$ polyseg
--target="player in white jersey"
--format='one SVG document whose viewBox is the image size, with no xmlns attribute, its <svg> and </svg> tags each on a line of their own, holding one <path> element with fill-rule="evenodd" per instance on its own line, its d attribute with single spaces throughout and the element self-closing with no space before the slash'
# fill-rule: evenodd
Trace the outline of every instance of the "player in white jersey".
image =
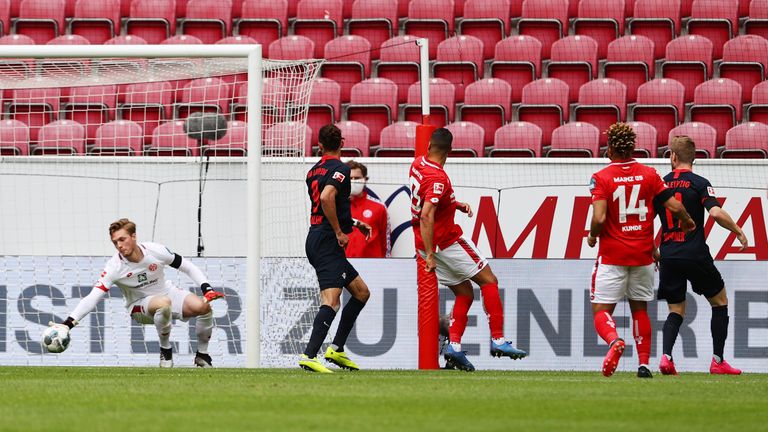
<svg viewBox="0 0 768 432">
<path fill-rule="evenodd" d="M 221 293 L 214 291 L 202 271 L 189 260 L 184 259 L 160 244 L 147 242 L 136 243 L 136 224 L 124 218 L 110 224 L 109 231 L 112 242 L 118 252 L 107 263 L 100 277 L 89 294 L 80 301 L 73 312 L 63 323 L 71 329 L 89 313 L 107 293 L 113 284 L 121 290 L 131 317 L 140 324 L 154 324 L 158 332 L 161 350 L 160 367 L 173 367 L 170 333 L 173 318 L 184 321 L 196 316 L 196 330 L 198 345 L 194 365 L 201 367 L 212 367 L 212 361 L 207 349 L 213 328 L 213 317 L 209 301 L 225 296 Z M 203 296 L 199 297 L 186 290 L 177 287 L 170 281 L 166 280 L 164 272 L 165 266 L 170 266 L 184 273 L 202 288 Z"/>
</svg>

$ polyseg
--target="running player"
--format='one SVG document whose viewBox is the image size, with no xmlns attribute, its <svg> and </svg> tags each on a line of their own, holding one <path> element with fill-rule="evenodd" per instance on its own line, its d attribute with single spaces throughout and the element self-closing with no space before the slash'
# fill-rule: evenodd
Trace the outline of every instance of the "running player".
<svg viewBox="0 0 768 432">
<path fill-rule="evenodd" d="M 472 280 L 480 286 L 491 334 L 490 352 L 492 356 L 518 359 L 527 356 L 527 352 L 514 348 L 512 344 L 504 339 L 503 329 L 504 315 L 496 277 L 485 259 L 473 244 L 462 236 L 462 230 L 454 221 L 456 209 L 472 217 L 472 210 L 468 204 L 456 201 L 450 180 L 443 167 L 451 150 L 452 133 L 444 127 L 433 131 L 428 148 L 428 155 L 417 158 L 410 168 L 410 181 L 412 196 L 412 223 L 418 252 L 425 260 L 425 269 L 430 272 L 435 270 L 440 283 L 449 287 L 456 296 L 453 308 L 449 333 L 449 343 L 444 352 L 447 366 L 466 371 L 474 371 L 474 367 L 461 350 L 461 339 L 467 325 L 469 309 L 474 299 Z"/>
<path fill-rule="evenodd" d="M 651 346 L 651 325 L 647 313 L 647 303 L 653 299 L 654 248 L 653 227 L 653 200 L 657 200 L 681 222 L 681 229 L 686 232 L 693 230 L 695 225 L 683 206 L 673 195 L 655 170 L 632 159 L 636 135 L 632 127 L 625 123 L 616 123 L 608 129 L 608 156 L 612 163 L 593 175 L 590 184 L 593 212 L 587 245 L 594 247 L 600 237 L 599 249 L 592 276 L 591 299 L 593 308 L 595 329 L 602 339 L 610 346 L 603 362 L 602 373 L 608 378 L 614 373 L 625 347 L 625 341 L 618 336 L 612 314 L 617 303 L 627 297 L 632 312 L 633 330 L 640 363 L 637 376 L 643 378 L 651 378 L 652 374 L 648 368 Z"/>
<path fill-rule="evenodd" d="M 672 356 L 672 350 L 685 314 L 687 281 L 690 281 L 694 292 L 706 297 L 712 307 L 710 328 L 713 342 L 713 356 L 710 367 L 710 374 L 722 374 L 739 375 L 741 371 L 731 366 L 724 360 L 723 353 L 728 330 L 728 302 L 723 279 L 715 265 L 705 240 L 704 227 L 704 209 L 708 210 L 711 217 L 721 226 L 736 234 L 743 250 L 748 247 L 748 241 L 743 231 L 720 205 L 714 195 L 714 190 L 708 180 L 692 172 L 695 149 L 695 142 L 687 136 L 676 136 L 670 143 L 670 159 L 672 170 L 664 179 L 669 188 L 691 214 L 698 228 L 687 234 L 681 231 L 679 224 L 662 206 L 656 205 L 656 211 L 660 217 L 662 228 L 662 239 L 660 249 L 658 298 L 668 301 L 669 314 L 663 326 L 663 354 L 660 361 L 660 372 L 665 375 L 678 375 Z"/>
</svg>

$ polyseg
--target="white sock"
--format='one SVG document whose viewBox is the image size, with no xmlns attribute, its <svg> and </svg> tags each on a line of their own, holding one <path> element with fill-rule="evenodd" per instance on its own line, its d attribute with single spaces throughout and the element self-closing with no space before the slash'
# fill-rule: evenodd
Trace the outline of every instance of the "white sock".
<svg viewBox="0 0 768 432">
<path fill-rule="evenodd" d="M 505 342 L 504 338 L 498 338 L 496 339 L 492 339 L 493 343 L 497 345 L 501 345 L 505 343 L 506 341 Z"/>
<path fill-rule="evenodd" d="M 461 350 L 461 343 L 457 342 L 450 342 L 451 347 L 455 350 L 453 351 L 460 352 Z"/>
<path fill-rule="evenodd" d="M 171 324 L 171 308 L 169 306 L 158 309 L 154 314 L 154 323 L 158 332 L 160 347 L 166 349 L 171 348 L 170 340 Z"/>
<path fill-rule="evenodd" d="M 197 351 L 202 354 L 208 354 L 208 347 L 214 325 L 212 312 L 206 313 L 208 314 L 201 315 L 196 318 L 196 333 L 198 342 L 197 347 Z"/>
</svg>

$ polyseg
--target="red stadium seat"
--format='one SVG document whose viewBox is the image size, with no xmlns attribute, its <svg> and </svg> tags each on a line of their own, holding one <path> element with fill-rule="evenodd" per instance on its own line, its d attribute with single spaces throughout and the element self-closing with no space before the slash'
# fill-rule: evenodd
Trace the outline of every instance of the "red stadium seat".
<svg viewBox="0 0 768 432">
<path fill-rule="evenodd" d="M 264 78 L 262 81 L 262 127 L 265 129 L 275 123 L 285 120 L 286 116 L 286 108 L 289 102 L 289 94 L 281 80 L 277 78 Z M 248 83 L 244 83 L 239 85 L 236 89 L 234 102 L 231 106 L 232 118 L 239 121 L 245 122 L 247 118 L 247 91 Z"/>
<path fill-rule="evenodd" d="M 0 59 L 0 77 L 15 80 L 28 78 L 35 70 L 35 64 L 34 60 L 28 59 Z M 0 38 L 0 45 L 35 45 L 34 41 L 26 35 L 7 35 Z M 3 94 L 0 91 L 0 96 Z"/>
<path fill-rule="evenodd" d="M 187 4 L 186 16 L 181 21 L 181 32 L 185 34 L 195 36 L 207 44 L 212 44 L 230 34 L 231 34 L 232 12 L 231 0 L 190 0 Z"/>
<path fill-rule="evenodd" d="M 437 78 L 443 78 L 453 83 L 456 91 L 456 101 L 459 103 L 463 102 L 465 87 L 484 75 L 483 62 L 483 42 L 472 36 L 465 36 L 461 35 L 447 39 L 440 43 L 437 50 L 437 58 L 432 67 L 432 75 Z"/>
<path fill-rule="evenodd" d="M 725 135 L 727 131 L 741 121 L 742 111 L 741 97 L 742 93 L 741 86 L 735 81 L 725 78 L 719 78 L 704 82 L 695 88 L 694 104 L 690 107 L 690 121 L 704 123 L 711 126 L 717 131 L 716 142 L 719 147 L 725 144 Z"/>
<path fill-rule="evenodd" d="M 483 53 L 484 59 L 489 59 L 493 57 L 496 44 L 503 39 L 509 32 L 509 0 L 468 0 L 464 6 L 464 15 L 458 26 L 459 33 L 463 35 L 468 35 L 476 37 L 483 42 L 484 51 Z"/>
<path fill-rule="evenodd" d="M 363 123 L 352 121 L 342 121 L 335 124 L 340 130 L 344 139 L 344 146 L 342 149 L 342 156 L 349 157 L 368 157 L 370 154 L 370 132 L 367 126 Z"/>
<path fill-rule="evenodd" d="M 292 35 L 281 38 L 272 42 L 269 46 L 269 58 L 279 60 L 295 60 L 313 58 L 315 50 L 315 45 L 313 41 L 303 36 L 297 35 Z"/>
<path fill-rule="evenodd" d="M 624 25 L 625 17 L 624 0 L 617 0 L 610 2 L 603 0 L 581 0 L 579 7 L 578 18 L 574 20 L 574 30 L 575 34 L 589 36 L 597 42 L 598 46 L 598 57 L 602 59 L 606 58 L 609 43 L 616 39 L 624 33 Z"/>
<path fill-rule="evenodd" d="M 420 80 L 420 52 L 414 36 L 405 36 L 397 36 L 384 42 L 381 46 L 380 53 L 380 61 L 375 67 L 375 73 L 377 77 L 389 79 L 398 85 L 398 103 L 404 103 L 408 96 L 408 89 L 410 85 Z"/>
<path fill-rule="evenodd" d="M 483 128 L 485 139 L 484 146 L 492 146 L 495 132 L 511 119 L 511 86 L 504 81 L 492 78 L 478 81 L 467 86 L 464 104 L 460 109 L 461 118 L 462 122 L 471 122 Z"/>
<path fill-rule="evenodd" d="M 563 81 L 553 78 L 546 78 L 537 80 L 526 85 L 523 89 L 522 102 L 518 109 L 518 121 L 527 121 L 535 124 L 542 129 L 542 142 L 544 146 L 550 145 L 552 131 L 564 123 L 564 120 L 569 118 L 568 85 Z"/>
<path fill-rule="evenodd" d="M 251 37 L 262 44 L 262 54 L 265 58 L 269 58 L 270 54 L 268 49 L 271 43 L 286 35 L 288 26 L 288 2 L 285 0 L 264 1 L 260 0 L 246 0 L 242 2 L 241 18 L 235 22 L 233 33 L 238 35 Z"/>
<path fill-rule="evenodd" d="M 265 136 L 262 148 L 263 155 L 278 156 L 296 156 L 303 144 L 304 156 L 312 156 L 311 141 L 311 136 L 313 132 L 309 127 L 300 122 L 293 122 L 290 121 L 277 123 L 265 130 Z"/>
<path fill-rule="evenodd" d="M 341 100 L 348 103 L 352 86 L 370 76 L 371 66 L 371 45 L 367 40 L 359 36 L 348 35 L 339 37 L 330 41 L 325 45 L 324 56 L 326 60 L 321 67 L 321 76 L 336 81 L 341 86 Z"/>
<path fill-rule="evenodd" d="M 220 39 L 214 43 L 218 45 L 233 44 L 258 44 L 258 41 L 248 36 L 231 36 Z"/>
<path fill-rule="evenodd" d="M 635 103 L 637 96 L 637 88 L 655 76 L 654 45 L 652 41 L 644 36 L 632 35 L 622 37 L 610 43 L 608 47 L 607 61 L 604 66 L 604 74 L 606 78 L 613 78 L 623 83 L 627 88 L 627 103 Z"/>
<path fill-rule="evenodd" d="M 227 133 L 220 139 L 216 141 L 208 141 L 205 146 L 203 152 L 203 156 L 246 156 L 248 147 L 247 138 L 247 123 L 235 120 L 228 122 L 227 129 Z"/>
<path fill-rule="evenodd" d="M 681 9 L 680 0 L 636 0 L 633 17 L 629 21 L 629 33 L 635 35 L 641 35 L 647 37 L 653 41 L 655 47 L 654 56 L 656 59 L 664 57 L 666 44 L 676 37 L 680 32 L 681 18 L 680 13 Z"/>
<path fill-rule="evenodd" d="M 352 87 L 350 102 L 346 109 L 347 119 L 351 121 L 358 121 L 367 125 L 370 131 L 372 145 L 378 144 L 377 138 L 383 129 L 398 118 L 397 87 L 395 83 L 383 78 L 371 78 L 356 84 Z"/>
<path fill-rule="evenodd" d="M 523 4 L 521 19 L 517 22 L 517 30 L 518 34 L 531 36 L 537 38 L 542 44 L 542 58 L 546 59 L 550 59 L 550 48 L 554 42 L 561 38 L 568 33 L 568 3 L 564 0 L 526 0 Z"/>
<path fill-rule="evenodd" d="M 437 52 L 438 45 L 450 35 L 453 34 L 454 26 L 454 0 L 411 0 L 408 7 L 408 17 L 404 23 L 404 28 L 405 34 L 422 38 L 427 38 L 429 41 L 429 55 L 430 59 L 434 59 Z"/>
<path fill-rule="evenodd" d="M 36 44 L 44 44 L 48 41 L 64 33 L 65 29 L 65 0 L 23 0 L 20 5 L 19 16 L 14 22 L 13 27 L 13 33 L 25 35 L 34 40 Z"/>
<path fill-rule="evenodd" d="M 372 48 L 371 54 L 371 58 L 375 60 L 379 60 L 379 52 L 378 48 L 386 41 L 392 38 L 398 27 L 397 0 L 355 0 L 352 6 L 351 17 L 347 24 L 348 28 L 348 34 L 362 37 L 369 41 Z"/>
<path fill-rule="evenodd" d="M 696 149 L 696 157 L 703 158 L 714 158 L 716 155 L 716 133 L 715 129 L 705 123 L 693 122 L 690 122 L 679 125 L 668 132 L 668 143 L 676 136 L 688 136 L 694 141 Z M 668 158 L 671 151 L 667 148 L 664 153 L 664 158 Z"/>
<path fill-rule="evenodd" d="M 116 156 L 129 156 L 134 155 L 139 156 L 143 155 L 144 139 L 142 127 L 137 123 L 127 120 L 116 120 L 99 126 L 95 133 L 95 141 L 93 146 L 87 153 L 93 155 Z"/>
<path fill-rule="evenodd" d="M 540 157 L 542 154 L 542 131 L 538 126 L 532 123 L 524 122 L 512 122 L 496 130 L 494 138 L 494 145 L 489 154 L 490 157 Z"/>
<path fill-rule="evenodd" d="M 768 0 L 752 0 L 749 6 L 749 11 L 748 18 L 744 24 L 744 29 L 746 34 L 761 36 L 761 37 L 768 38 Z"/>
<path fill-rule="evenodd" d="M 117 105 L 117 85 L 100 85 L 102 86 L 73 87 L 68 98 L 68 102 L 62 104 L 60 118 L 72 120 L 84 126 L 88 142 L 93 143 L 96 135 L 96 131 L 101 124 L 109 121 L 115 117 L 115 109 Z"/>
<path fill-rule="evenodd" d="M 197 141 L 188 137 L 184 130 L 184 120 L 174 120 L 162 124 L 155 128 L 152 134 L 151 145 L 144 150 L 144 155 L 153 156 L 199 156 L 200 146 Z"/>
<path fill-rule="evenodd" d="M 327 42 L 332 40 L 342 33 L 339 30 L 343 23 L 342 12 L 342 0 L 300 0 L 298 4 L 296 19 L 293 24 L 293 30 L 294 34 L 304 36 L 314 41 L 315 47 L 313 58 L 322 58 L 324 47 Z"/>
<path fill-rule="evenodd" d="M 631 122 L 630 125 L 635 131 L 636 135 L 633 157 L 638 157 L 653 158 L 657 157 L 658 148 L 657 139 L 657 131 L 652 125 L 642 122 Z"/>
<path fill-rule="evenodd" d="M 117 36 L 111 39 L 104 42 L 104 45 L 146 45 L 148 42 L 139 36 L 133 35 L 123 35 L 121 36 Z"/>
<path fill-rule="evenodd" d="M 121 18 L 120 11 L 120 0 L 78 0 L 76 4 L 74 16 L 68 23 L 68 33 L 83 36 L 92 44 L 102 44 L 116 35 L 120 33 Z"/>
<path fill-rule="evenodd" d="M 171 118 L 174 90 L 169 82 L 160 81 L 156 82 L 136 83 L 126 86 L 125 101 L 117 110 L 117 118 L 134 122 L 142 127 L 145 143 L 150 143 L 153 130 L 167 119 Z"/>
<path fill-rule="evenodd" d="M 768 41 L 759 36 L 749 35 L 742 35 L 728 41 L 723 48 L 723 60 L 718 69 L 720 77 L 733 79 L 742 86 L 742 102 L 748 102 L 753 87 L 765 79 L 765 70 L 768 65 Z"/>
<path fill-rule="evenodd" d="M 686 29 L 688 34 L 694 34 L 703 36 L 709 39 L 713 45 L 713 55 L 716 60 L 722 58 L 722 47 L 734 34 L 738 34 L 739 21 L 738 8 L 738 0 L 694 0 L 692 7 L 691 19 L 686 24 Z"/>
<path fill-rule="evenodd" d="M 765 139 L 768 134 L 768 126 L 762 123 L 748 122 L 736 126 L 727 132 L 725 148 L 721 154 L 721 158 L 768 158 L 768 141 Z"/>
<path fill-rule="evenodd" d="M 394 123 L 381 130 L 379 144 L 381 145 L 375 150 L 374 155 L 378 157 L 413 157 L 415 150 L 415 140 L 417 123 L 405 121 Z"/>
<path fill-rule="evenodd" d="M 29 155 L 29 129 L 26 124 L 18 120 L 13 120 L 9 119 L 0 121 L 0 155 L 5 156 L 16 155 L 20 155 L 24 156 Z"/>
<path fill-rule="evenodd" d="M 670 130 L 683 121 L 685 115 L 684 106 L 684 87 L 677 81 L 670 79 L 656 79 L 643 84 L 638 90 L 637 104 L 632 108 L 633 120 L 646 122 L 654 126 L 658 133 L 659 145 L 662 146 L 666 144 L 665 138 Z"/>
<path fill-rule="evenodd" d="M 576 122 L 572 122 L 563 125 L 555 129 L 552 134 L 552 141 L 550 150 L 547 153 L 547 157 L 600 157 L 600 146 L 599 142 L 600 132 L 596 127 L 588 123 Z"/>
<path fill-rule="evenodd" d="M 616 80 L 608 78 L 603 78 L 586 83 L 580 87 L 578 103 L 575 109 L 575 117 L 576 121 L 589 123 L 597 127 L 599 131 L 604 132 L 613 124 L 626 119 L 626 85 Z M 607 146 L 607 134 L 600 133 L 600 146 Z"/>
<path fill-rule="evenodd" d="M 150 44 L 157 44 L 176 34 L 176 9 L 174 1 L 164 0 L 133 0 L 130 9 L 130 16 L 125 22 L 125 34 L 139 36 Z"/>
<path fill-rule="evenodd" d="M 63 35 L 47 41 L 45 45 L 90 45 L 89 40 L 82 36 L 78 35 Z"/>
<path fill-rule="evenodd" d="M 551 49 L 551 60 L 546 68 L 548 77 L 560 79 L 570 87 L 569 102 L 575 102 L 578 98 L 579 88 L 585 83 L 597 77 L 598 73 L 597 43 L 591 38 L 587 36 L 569 36 L 555 42 Z"/>
<path fill-rule="evenodd" d="M 442 78 L 433 78 L 429 80 L 430 106 L 430 124 L 439 127 L 443 127 L 454 120 L 455 116 L 455 89 L 452 83 Z M 416 82 L 409 87 L 407 104 L 404 107 L 404 120 L 418 123 L 422 123 L 421 90 L 421 82 Z"/>
<path fill-rule="evenodd" d="M 307 123 L 311 129 L 319 131 L 324 125 L 334 123 L 339 121 L 341 117 L 341 89 L 339 84 L 332 80 L 325 78 L 317 78 L 313 85 L 312 91 L 310 95 L 309 105 L 307 117 Z M 312 145 L 317 145 L 316 135 L 312 135 Z"/>
<path fill-rule="evenodd" d="M 32 154 L 39 155 L 84 155 L 86 147 L 85 132 L 85 128 L 79 123 L 69 120 L 58 120 L 40 127 L 37 144 L 33 149 Z"/>
<path fill-rule="evenodd" d="M 184 86 L 180 100 L 174 104 L 174 118 L 180 119 L 185 118 L 191 113 L 200 111 L 207 112 L 215 112 L 223 114 L 228 112 L 229 106 L 232 102 L 232 93 L 230 88 L 224 81 L 219 78 L 213 77 L 194 79 L 188 84 Z"/>
<path fill-rule="evenodd" d="M 680 36 L 669 43 L 666 48 L 666 59 L 662 65 L 662 77 L 675 79 L 685 86 L 685 103 L 693 101 L 694 90 L 698 85 L 712 77 L 713 69 L 712 42 L 703 36 L 695 35 Z"/>
<path fill-rule="evenodd" d="M 523 87 L 541 76 L 541 42 L 530 36 L 514 36 L 502 40 L 496 45 L 494 60 L 490 66 L 491 76 L 505 81 L 510 84 L 512 89 L 511 100 L 513 104 L 521 101 Z"/>
<path fill-rule="evenodd" d="M 19 120 L 26 124 L 30 130 L 30 139 L 33 143 L 38 140 L 38 133 L 41 127 L 49 123 L 53 122 L 58 115 L 60 103 L 61 89 L 53 85 L 47 88 L 34 88 L 14 89 L 11 93 L 11 102 L 5 107 L 6 118 Z"/>
<path fill-rule="evenodd" d="M 0 0 L 0 35 L 6 34 L 10 33 L 12 28 L 11 23 L 11 0 Z"/>
<path fill-rule="evenodd" d="M 485 139 L 485 130 L 481 126 L 471 122 L 461 121 L 447 125 L 446 128 L 453 134 L 451 157 L 483 157 L 485 153 L 485 142 L 488 141 L 492 146 L 493 141 Z"/>
<path fill-rule="evenodd" d="M 165 45 L 175 44 L 180 45 L 196 45 L 203 44 L 203 41 L 196 37 L 191 35 L 176 35 L 171 37 L 160 42 L 160 44 Z"/>
<path fill-rule="evenodd" d="M 749 122 L 759 122 L 768 124 L 768 81 L 763 81 L 753 87 L 751 100 L 752 102 L 747 109 L 747 114 Z"/>
</svg>

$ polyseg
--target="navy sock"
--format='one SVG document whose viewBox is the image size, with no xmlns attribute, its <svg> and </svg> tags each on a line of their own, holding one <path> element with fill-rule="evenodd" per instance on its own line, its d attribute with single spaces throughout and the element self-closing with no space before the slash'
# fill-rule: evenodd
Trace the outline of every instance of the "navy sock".
<svg viewBox="0 0 768 432">
<path fill-rule="evenodd" d="M 344 346 L 351 331 L 359 314 L 365 306 L 365 303 L 353 297 L 352 296 L 343 309 L 341 318 L 338 329 L 333 341 L 333 344 L 339 348 L 336 350 L 340 352 L 344 350 Z"/>
<path fill-rule="evenodd" d="M 679 332 L 679 328 L 683 322 L 683 317 L 677 313 L 670 312 L 663 326 L 663 354 L 672 355 L 672 350 Z"/>
<path fill-rule="evenodd" d="M 311 336 L 304 353 L 307 357 L 311 358 L 315 357 L 326 337 L 330 327 L 335 317 L 336 313 L 332 307 L 323 304 L 319 309 L 314 320 Z"/>
<path fill-rule="evenodd" d="M 728 308 L 727 304 L 722 306 L 718 306 L 712 307 L 711 327 L 711 331 L 713 343 L 713 354 L 718 357 L 720 361 L 722 361 L 725 341 L 727 337 L 729 320 L 728 312 Z"/>
</svg>

